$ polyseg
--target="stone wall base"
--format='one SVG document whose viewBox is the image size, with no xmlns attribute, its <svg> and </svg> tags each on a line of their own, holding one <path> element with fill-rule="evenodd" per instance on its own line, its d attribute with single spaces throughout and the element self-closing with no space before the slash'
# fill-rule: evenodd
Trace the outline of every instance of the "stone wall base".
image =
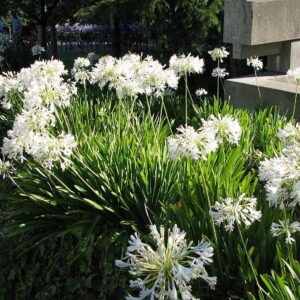
<svg viewBox="0 0 300 300">
<path fill-rule="evenodd" d="M 286 114 L 289 116 L 292 114 L 296 89 L 296 84 L 289 82 L 285 75 L 279 75 L 272 73 L 262 73 L 264 74 L 258 77 L 258 82 L 262 96 L 264 106 L 278 106 L 282 114 Z M 248 76 L 237 78 L 229 79 L 225 81 L 225 91 L 226 97 L 230 97 L 230 102 L 233 106 L 243 108 L 255 108 L 259 106 L 260 101 L 255 76 Z M 300 121 L 300 94 L 298 97 L 295 117 Z M 300 86 L 299 88 L 299 95 L 300 93 Z"/>
</svg>

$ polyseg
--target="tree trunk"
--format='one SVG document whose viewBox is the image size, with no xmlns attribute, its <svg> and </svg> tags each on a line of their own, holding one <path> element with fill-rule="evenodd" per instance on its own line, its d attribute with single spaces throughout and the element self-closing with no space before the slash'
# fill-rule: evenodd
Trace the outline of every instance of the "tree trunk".
<svg viewBox="0 0 300 300">
<path fill-rule="evenodd" d="M 114 17 L 113 24 L 112 41 L 112 48 L 113 56 L 117 57 L 118 59 L 121 55 L 121 41 L 120 26 L 120 22 L 118 17 Z"/>
<path fill-rule="evenodd" d="M 51 56 L 54 58 L 58 58 L 58 52 L 57 41 L 56 28 L 54 24 L 51 24 L 51 29 L 50 33 L 51 41 Z"/>
<path fill-rule="evenodd" d="M 38 24 L 37 27 L 37 43 L 40 45 L 42 45 L 43 41 L 42 30 L 41 25 Z"/>
<path fill-rule="evenodd" d="M 45 8 L 45 0 L 40 0 L 39 4 L 40 6 L 40 21 L 38 25 L 39 34 L 38 35 L 38 44 L 45 48 L 46 51 L 47 49 L 47 20 Z"/>
<path fill-rule="evenodd" d="M 45 48 L 46 50 L 47 48 L 47 28 L 46 24 L 40 24 L 36 25 L 38 26 L 38 44 Z"/>
</svg>

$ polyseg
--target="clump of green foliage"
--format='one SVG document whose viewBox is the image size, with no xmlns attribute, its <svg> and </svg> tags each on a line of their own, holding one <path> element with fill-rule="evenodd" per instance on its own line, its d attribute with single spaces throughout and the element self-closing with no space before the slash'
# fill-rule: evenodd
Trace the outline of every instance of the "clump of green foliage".
<svg viewBox="0 0 300 300">
<path fill-rule="evenodd" d="M 247 237 L 247 246 L 252 257 L 258 274 L 268 273 L 275 266 L 280 266 L 281 260 L 276 253 L 276 241 L 272 238 L 269 229 L 276 212 L 270 209 L 266 201 L 263 187 L 258 183 L 257 168 L 259 161 L 265 157 L 272 156 L 280 151 L 280 143 L 276 136 L 278 130 L 288 122 L 273 108 L 255 112 L 232 108 L 226 101 L 206 100 L 200 106 L 196 104 L 189 107 L 191 124 L 197 129 L 201 121 L 212 114 L 231 115 L 239 121 L 243 130 L 243 135 L 238 145 L 234 147 L 226 143 L 205 160 L 194 161 L 189 159 L 174 161 L 169 158 L 167 139 L 171 132 L 167 119 L 159 117 L 161 111 L 155 102 L 152 103 L 152 114 L 143 102 L 135 105 L 128 99 L 119 108 L 119 100 L 104 97 L 88 101 L 76 99 L 71 106 L 60 113 L 58 128 L 67 130 L 75 136 L 78 144 L 73 156 L 71 165 L 64 171 L 58 168 L 48 170 L 33 161 L 18 166 L 18 171 L 13 178 L 17 186 L 13 193 L 1 192 L 1 202 L 9 207 L 3 220 L 2 253 L 3 279 L 8 277 L 8 286 L 2 291 L 5 297 L 31 298 L 36 299 L 84 297 L 91 295 L 92 299 L 117 299 L 126 293 L 124 273 L 119 273 L 114 266 L 114 260 L 120 257 L 130 234 L 134 231 L 145 234 L 150 223 L 167 226 L 176 224 L 187 232 L 189 239 L 196 241 L 204 237 L 211 242 L 215 250 L 215 263 L 211 271 L 218 275 L 218 284 L 215 291 L 194 287 L 195 292 L 204 299 L 223 299 L 224 295 L 245 295 L 247 291 L 256 294 L 257 290 L 251 270 L 242 250 L 240 238 L 214 226 L 208 214 L 209 206 L 222 197 L 239 194 L 254 195 L 258 198 L 258 207 L 263 213 L 263 220 L 242 233 Z M 183 103 L 179 98 L 170 97 L 165 99 L 166 110 L 172 112 L 172 119 L 181 118 Z M 26 280 L 19 281 L 24 272 Z M 28 267 L 30 260 L 37 262 Z M 93 91 L 90 96 L 98 94 Z"/>
</svg>

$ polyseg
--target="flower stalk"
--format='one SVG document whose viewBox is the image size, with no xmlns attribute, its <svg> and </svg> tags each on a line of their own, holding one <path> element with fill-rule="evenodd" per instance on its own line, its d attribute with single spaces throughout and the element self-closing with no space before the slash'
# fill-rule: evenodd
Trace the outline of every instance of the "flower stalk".
<svg viewBox="0 0 300 300">
<path fill-rule="evenodd" d="M 296 91 L 294 99 L 294 104 L 293 106 L 292 119 L 296 118 L 295 117 L 295 115 L 297 103 L 298 92 L 299 86 L 299 81 L 297 81 L 296 84 Z"/>
</svg>

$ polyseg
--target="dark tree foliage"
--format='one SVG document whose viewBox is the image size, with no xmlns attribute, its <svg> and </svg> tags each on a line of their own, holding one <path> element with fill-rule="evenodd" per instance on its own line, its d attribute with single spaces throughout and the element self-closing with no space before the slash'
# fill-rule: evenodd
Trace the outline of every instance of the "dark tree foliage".
<svg viewBox="0 0 300 300">
<path fill-rule="evenodd" d="M 107 23 L 111 24 L 113 31 L 113 54 L 120 57 L 121 51 L 121 38 L 119 27 L 120 23 L 138 22 L 146 26 L 151 29 L 152 34 L 158 42 L 159 48 L 159 53 L 163 54 L 188 52 L 201 53 L 207 44 L 218 44 L 218 40 L 220 36 L 223 7 L 223 0 L 142 0 L 74 0 L 70 1 L 66 0 L 2 0 L 3 4 L 1 7 L 0 15 L 7 15 L 9 11 L 17 9 L 21 16 L 34 24 L 40 25 L 39 43 L 46 47 L 47 38 L 46 31 L 47 26 L 63 22 L 67 20 L 94 23 Z"/>
<path fill-rule="evenodd" d="M 114 25 L 113 27 L 117 32 L 117 27 L 120 22 L 127 23 L 125 22 L 136 21 L 151 27 L 159 43 L 159 50 L 162 52 L 176 53 L 187 52 L 201 53 L 208 40 L 213 40 L 214 44 L 218 38 L 221 31 L 223 4 L 223 0 L 146 0 L 142 1 L 132 0 L 90 0 L 77 12 L 76 17 L 80 20 L 94 22 L 110 22 Z M 119 40 L 118 32 L 116 33 L 115 48 Z M 117 49 L 115 54 L 119 54 Z"/>
<path fill-rule="evenodd" d="M 38 37 L 39 41 L 39 44 L 46 48 L 47 46 L 47 27 L 55 24 L 64 20 L 72 18 L 74 13 L 81 7 L 83 0 L 74 0 L 70 1 L 66 0 L 4 0 L 3 4 L 1 7 L 0 15 L 8 17 L 12 11 L 16 11 L 21 17 L 23 21 L 28 24 L 34 25 L 38 25 L 39 31 Z M 57 52 L 54 48 L 52 52 Z M 55 34 L 51 36 L 55 36 Z"/>
<path fill-rule="evenodd" d="M 223 11 L 223 1 L 219 0 L 161 0 L 155 1 L 151 0 L 148 12 L 143 16 L 146 21 L 153 24 L 158 31 L 161 48 L 169 52 L 173 53 L 188 52 L 201 53 L 209 40 L 214 40 L 214 44 L 216 44 L 216 40 L 221 30 L 222 18 L 220 18 Z"/>
</svg>

